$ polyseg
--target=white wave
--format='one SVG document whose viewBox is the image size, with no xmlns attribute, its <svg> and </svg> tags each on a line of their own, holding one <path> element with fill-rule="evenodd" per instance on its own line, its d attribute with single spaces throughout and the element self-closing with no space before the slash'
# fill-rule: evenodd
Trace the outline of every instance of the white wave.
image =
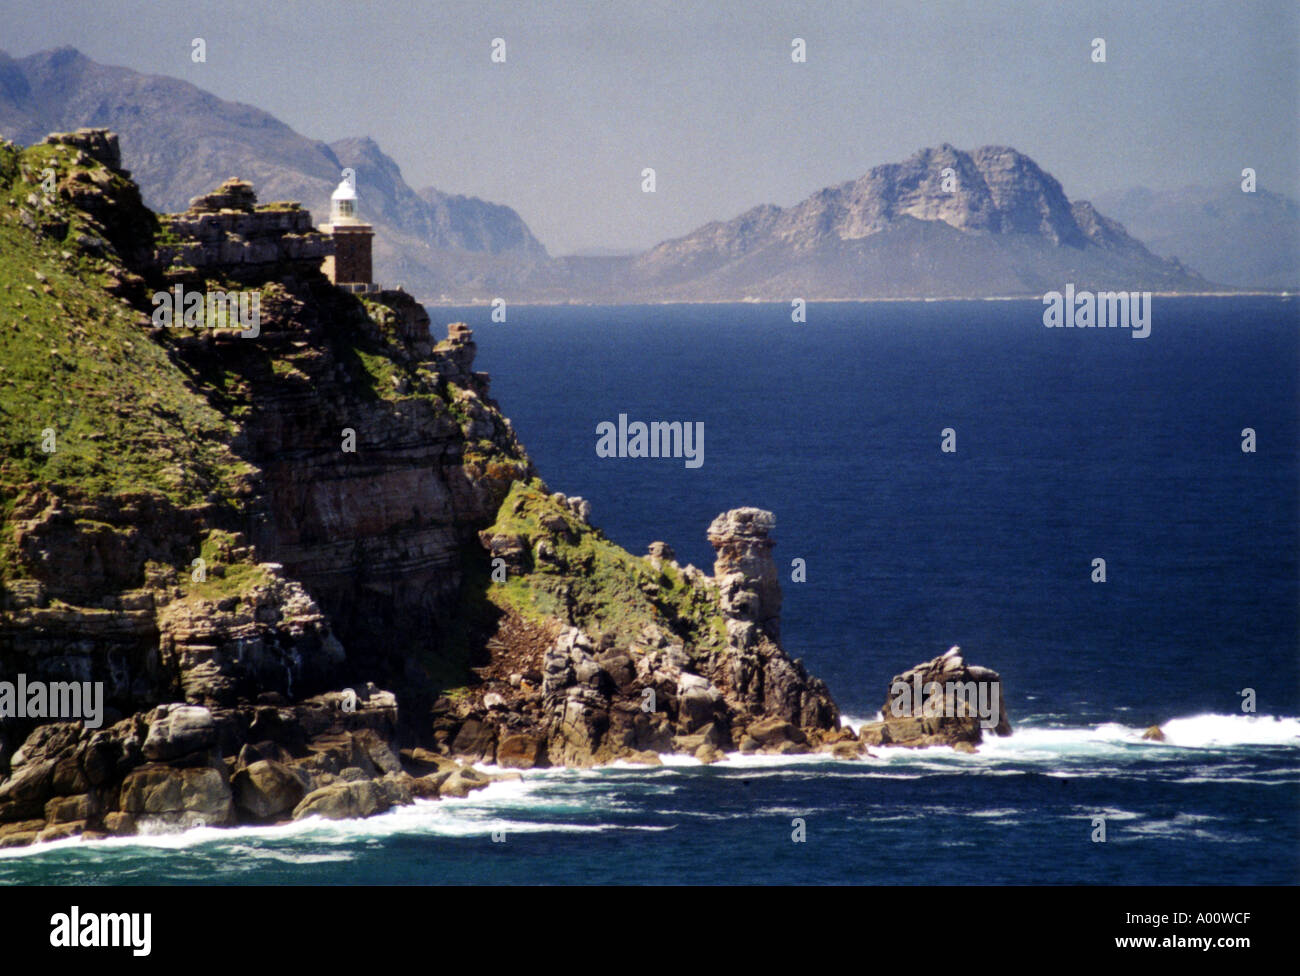
<svg viewBox="0 0 1300 976">
<path fill-rule="evenodd" d="M 1235 715 L 1205 714 L 1196 716 L 1171 720 L 1161 725 L 1167 744 L 1186 747 L 1235 746 L 1244 745 L 1290 745 L 1300 747 L 1300 719 L 1240 714 Z"/>
<path fill-rule="evenodd" d="M 882 720 L 883 716 L 881 712 L 877 711 L 872 717 L 866 718 L 860 718 L 841 714 L 841 726 L 851 728 L 856 733 L 862 725 L 876 722 Z"/>
<path fill-rule="evenodd" d="M 598 809 L 632 813 L 640 804 L 622 794 L 630 781 L 641 793 L 670 794 L 680 788 L 671 783 L 702 769 L 699 761 L 688 755 L 663 755 L 661 767 L 619 763 L 597 768 L 526 770 L 519 779 L 497 781 L 465 798 L 422 800 L 367 819 L 336 821 L 314 818 L 273 826 L 201 827 L 174 832 L 101 839 L 91 844 L 75 838 L 0 851 L 0 859 L 34 856 L 71 848 L 84 853 L 126 847 L 178 850 L 208 845 L 226 850 L 237 846 L 242 857 L 341 859 L 350 855 L 323 853 L 308 855 L 271 850 L 266 844 L 301 839 L 323 847 L 381 840 L 393 834 L 424 834 L 453 837 L 488 836 L 495 830 L 518 833 L 665 830 L 670 827 L 624 823 L 572 823 Z M 1204 714 L 1172 719 L 1162 724 L 1165 742 L 1143 740 L 1143 729 L 1111 722 L 1091 727 L 1016 726 L 1010 737 L 986 736 L 977 753 L 958 753 L 942 745 L 917 749 L 879 747 L 861 760 L 838 760 L 825 753 L 778 755 L 730 753 L 715 769 L 739 771 L 746 779 L 845 776 L 888 779 L 918 779 L 933 775 L 1026 776 L 1025 765 L 1047 767 L 1041 772 L 1052 777 L 1115 777 L 1126 772 L 1115 760 L 1135 758 L 1175 759 L 1193 750 L 1217 751 L 1256 746 L 1300 746 L 1300 719 L 1289 717 Z M 1220 769 L 1211 762 L 1189 770 L 1181 783 L 1236 782 L 1272 785 L 1295 783 L 1293 771 L 1282 770 L 1243 776 L 1241 769 Z M 846 716 L 843 724 L 860 728 L 862 720 Z"/>
<path fill-rule="evenodd" d="M 1169 780 L 1169 782 L 1177 784 L 1195 785 L 1200 784 L 1239 784 L 1269 786 L 1279 786 L 1300 784 L 1300 779 L 1279 779 L 1265 778 L 1262 773 L 1259 778 L 1234 776 L 1195 776 Z"/>
<path fill-rule="evenodd" d="M 1207 714 L 1173 719 L 1160 725 L 1165 737 L 1163 742 L 1142 739 L 1145 729 L 1107 722 L 1094 727 L 1015 727 L 1010 737 L 986 736 L 977 756 L 1011 759 L 1087 758 L 1119 753 L 1131 755 L 1135 747 L 1150 750 L 1151 755 L 1176 754 L 1185 749 L 1230 748 L 1266 745 L 1288 745 L 1300 748 L 1300 719 L 1265 716 Z"/>
<path fill-rule="evenodd" d="M 20 848 L 0 850 L 0 858 L 39 856 L 53 851 L 73 849 L 90 853 L 123 848 L 179 850 L 208 846 L 226 852 L 235 849 L 241 858 L 284 860 L 284 849 L 258 846 L 287 841 L 307 841 L 318 847 L 380 841 L 392 835 L 490 836 L 494 830 L 504 830 L 507 837 L 512 833 L 573 833 L 631 829 L 664 830 L 671 828 L 650 825 L 573 823 L 564 820 L 524 819 L 529 813 L 566 812 L 563 807 L 586 812 L 600 805 L 598 795 L 568 804 L 554 798 L 532 800 L 527 794 L 543 785 L 537 779 L 494 782 L 465 798 L 421 799 L 365 819 L 335 820 L 313 817 L 278 825 L 223 827 L 199 827 L 170 832 L 106 838 L 87 843 L 78 837 Z M 518 816 L 509 816 L 513 805 Z"/>
</svg>

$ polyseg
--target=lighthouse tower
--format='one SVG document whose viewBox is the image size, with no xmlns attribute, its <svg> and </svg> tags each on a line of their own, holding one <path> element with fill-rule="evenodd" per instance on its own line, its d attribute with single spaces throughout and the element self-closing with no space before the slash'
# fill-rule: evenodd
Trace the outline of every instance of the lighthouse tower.
<svg viewBox="0 0 1300 976">
<path fill-rule="evenodd" d="M 330 223 L 321 226 L 320 230 L 334 238 L 334 255 L 325 257 L 321 270 L 333 283 L 350 291 L 359 292 L 374 290 L 372 279 L 372 241 L 374 233 L 372 226 L 360 220 L 357 215 L 357 192 L 350 179 L 344 179 L 332 194 Z"/>
</svg>

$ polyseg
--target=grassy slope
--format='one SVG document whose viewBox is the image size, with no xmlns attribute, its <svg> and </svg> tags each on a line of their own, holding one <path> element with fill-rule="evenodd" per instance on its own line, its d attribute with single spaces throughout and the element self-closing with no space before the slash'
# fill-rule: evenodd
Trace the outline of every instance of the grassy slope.
<svg viewBox="0 0 1300 976">
<path fill-rule="evenodd" d="M 715 595 L 703 586 L 695 585 L 669 563 L 658 571 L 648 560 L 633 556 L 578 519 L 534 484 L 516 483 L 500 509 L 497 522 L 488 532 L 521 536 L 534 554 L 540 541 L 547 541 L 555 553 L 554 560 L 530 559 L 529 571 L 488 587 L 487 598 L 502 609 L 510 608 L 525 616 L 570 618 L 597 639 L 610 633 L 621 647 L 642 640 L 644 627 L 650 625 L 678 635 L 702 652 L 726 646 L 726 626 L 718 611 Z"/>
<path fill-rule="evenodd" d="M 61 188 L 88 169 L 105 179 L 109 172 L 88 159 L 79 167 L 76 150 L 66 146 L 37 146 L 19 152 L 12 146 L 0 146 L 0 485 L 7 489 L 30 482 L 88 495 L 153 489 L 181 505 L 198 503 L 248 469 L 225 446 L 235 427 L 194 390 L 141 323 L 141 314 L 106 291 L 111 262 L 85 254 L 76 242 L 81 234 L 94 235 L 83 214 L 56 193 L 48 204 L 38 182 L 45 167 L 56 169 Z M 20 209 L 39 221 L 68 222 L 62 241 L 35 234 L 22 223 Z M 55 432 L 55 452 L 42 451 L 43 431 Z"/>
<path fill-rule="evenodd" d="M 111 189 L 122 179 L 68 146 L 0 147 L 0 506 L 0 520 L 7 520 L 18 490 L 33 483 L 66 495 L 101 496 L 122 492 L 156 491 L 180 506 L 219 501 L 234 503 L 231 489 L 254 470 L 227 447 L 251 395 L 246 377 L 215 370 L 195 377 L 177 366 L 143 314 L 107 291 L 114 275 L 124 271 L 115 261 L 92 256 L 76 242 L 81 235 L 98 237 L 104 232 L 68 202 L 66 189 L 92 181 Z M 639 641 L 647 624 L 670 631 L 703 652 L 725 645 L 725 629 L 712 594 L 668 565 L 661 571 L 613 544 L 555 502 L 537 482 L 515 483 L 491 531 L 523 535 L 532 551 L 544 539 L 554 548 L 555 560 L 529 559 L 529 572 L 500 584 L 489 580 L 482 552 L 468 555 L 465 614 L 470 618 L 506 610 L 537 621 L 573 620 L 594 635 L 612 634 L 622 644 Z M 394 391 L 393 378 L 417 378 L 384 341 L 363 341 L 353 332 L 348 352 L 356 356 L 360 382 L 385 400 L 429 395 L 461 426 L 468 422 L 453 386 L 444 398 L 418 384 L 405 396 Z M 214 530 L 200 549 L 210 568 L 207 582 L 192 586 L 198 596 L 217 600 L 263 582 L 261 571 L 229 556 L 232 541 Z M 494 476 L 517 477 L 518 464 L 487 444 L 468 443 L 465 460 Z M 423 662 L 456 684 L 472 652 L 461 629 L 439 659 Z M 21 576 L 8 533 L 0 533 L 0 576 Z M 48 200 L 38 182 L 45 167 L 56 169 L 59 189 Z M 42 236 L 23 224 L 23 210 L 37 223 L 66 227 L 66 233 Z M 173 567 L 176 581 L 191 589 L 189 565 Z M 266 365 L 278 373 L 294 372 L 291 356 Z M 41 451 L 44 430 L 55 431 L 56 451 Z M 392 313 L 370 302 L 366 310 L 377 323 Z M 264 300 L 279 286 L 264 288 Z"/>
</svg>

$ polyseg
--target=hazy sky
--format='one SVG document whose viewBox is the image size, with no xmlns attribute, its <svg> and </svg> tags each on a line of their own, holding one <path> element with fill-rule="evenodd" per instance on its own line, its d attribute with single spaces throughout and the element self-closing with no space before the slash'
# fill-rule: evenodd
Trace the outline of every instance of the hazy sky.
<svg viewBox="0 0 1300 976">
<path fill-rule="evenodd" d="M 222 97 L 262 107 L 312 139 L 369 134 L 398 162 L 409 184 L 480 196 L 515 207 L 554 255 L 581 249 L 643 247 L 761 203 L 792 204 L 814 191 L 945 141 L 967 150 L 989 143 L 1011 145 L 1036 158 L 1076 198 L 1136 185 L 1237 182 L 1243 166 L 1256 168 L 1260 187 L 1298 195 L 1300 147 L 1300 4 L 1289 2 L 1176 3 L 1142 0 L 1121 2 L 801 2 L 671 3 L 651 0 L 411 2 L 66 2 L 62 0 L 0 0 L 0 48 L 18 56 L 70 43 L 97 61 L 183 78 Z M 657 193 L 642 194 L 640 172 L 657 169 Z M 807 40 L 807 63 L 791 62 L 793 37 Z M 1090 60 L 1092 38 L 1106 39 L 1106 64 Z M 207 63 L 189 59 L 194 36 L 207 42 Z M 494 37 L 506 39 L 506 63 L 489 61 Z"/>
</svg>

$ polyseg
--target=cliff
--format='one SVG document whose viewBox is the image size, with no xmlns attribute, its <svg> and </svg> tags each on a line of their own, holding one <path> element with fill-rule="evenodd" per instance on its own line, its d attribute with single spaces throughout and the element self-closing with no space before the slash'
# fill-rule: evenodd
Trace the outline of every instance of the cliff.
<svg viewBox="0 0 1300 976">
<path fill-rule="evenodd" d="M 22 144 L 38 141 L 48 131 L 106 125 L 119 134 L 146 201 L 156 209 L 177 210 L 230 175 L 256 174 L 259 191 L 268 199 L 297 200 L 318 214 L 327 213 L 331 194 L 346 167 L 355 169 L 364 212 L 376 227 L 375 258 L 379 279 L 404 283 L 421 298 L 436 299 L 442 292 L 470 299 L 506 294 L 516 301 L 522 285 L 558 266 L 513 209 L 473 197 L 408 186 L 396 164 L 369 138 L 350 138 L 327 144 L 297 132 L 278 118 L 253 106 L 224 100 L 184 80 L 100 64 L 69 46 L 15 59 L 0 51 L 0 135 Z"/>
<path fill-rule="evenodd" d="M 745 508 L 721 515 L 707 531 L 718 554 L 713 575 L 677 565 L 665 544 L 638 558 L 611 544 L 590 521 L 590 506 L 547 489 L 489 392 L 489 377 L 473 369 L 473 335 L 457 323 L 435 344 L 425 310 L 401 290 L 354 296 L 336 289 L 315 269 L 325 243 L 296 204 L 258 204 L 249 185 L 230 181 L 177 215 L 156 216 L 144 206 L 110 132 L 83 129 L 25 149 L 0 142 L 0 681 L 103 683 L 102 724 L 9 714 L 0 719 L 0 843 L 315 815 L 359 817 L 420 796 L 460 795 L 489 781 L 463 763 L 476 759 L 517 767 L 653 758 L 659 751 L 690 751 L 708 762 L 728 748 L 806 751 L 846 738 L 829 693 L 780 647 L 772 514 Z M 157 310 L 173 293 L 255 297 L 256 330 L 207 305 L 160 325 Z"/>
</svg>

